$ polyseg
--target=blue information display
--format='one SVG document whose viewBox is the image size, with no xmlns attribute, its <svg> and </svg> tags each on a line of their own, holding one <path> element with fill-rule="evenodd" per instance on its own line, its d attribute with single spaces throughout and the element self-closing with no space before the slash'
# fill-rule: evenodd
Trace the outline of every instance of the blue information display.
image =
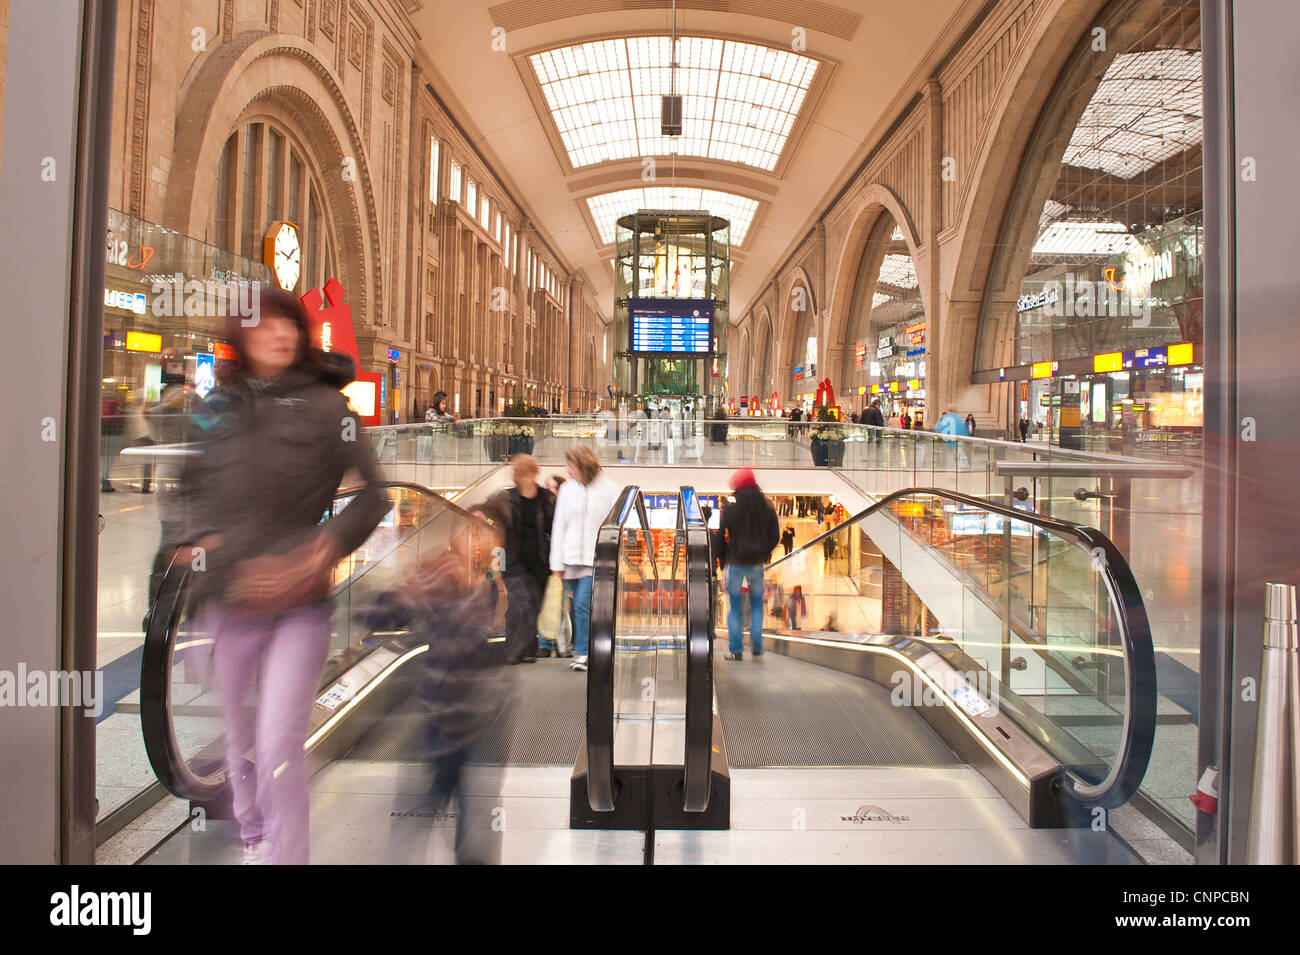
<svg viewBox="0 0 1300 955">
<path fill-rule="evenodd" d="M 687 299 L 629 299 L 630 350 L 635 353 L 665 353 L 707 355 L 711 352 L 712 338 L 713 304 L 711 300 Z"/>
</svg>

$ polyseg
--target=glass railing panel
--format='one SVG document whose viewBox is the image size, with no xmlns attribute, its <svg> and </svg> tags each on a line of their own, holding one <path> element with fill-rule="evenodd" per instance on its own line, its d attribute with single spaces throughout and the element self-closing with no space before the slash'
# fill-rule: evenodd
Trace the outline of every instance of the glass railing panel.
<svg viewBox="0 0 1300 955">
<path fill-rule="evenodd" d="M 362 654 L 368 645 L 384 642 L 401 631 L 375 632 L 367 622 L 383 593 L 405 586 L 419 566 L 449 549 L 454 539 L 482 524 L 439 498 L 410 488 L 390 487 L 383 490 L 393 506 L 362 546 L 335 568 L 331 623 L 330 659 L 326 666 L 326 684 L 348 663 Z M 186 601 L 180 610 L 177 634 L 171 650 L 170 717 L 179 755 L 199 777 L 216 772 L 224 762 L 225 724 L 211 664 L 212 641 L 207 614 Z M 491 562 L 490 547 L 484 544 L 471 559 L 478 561 L 484 574 Z M 342 510 L 353 498 L 345 493 L 335 500 L 334 512 Z M 461 548 L 469 556 L 474 548 Z"/>
<path fill-rule="evenodd" d="M 1062 525 L 1044 525 L 1026 510 L 1016 509 L 1016 517 L 973 498 L 917 492 L 892 497 L 774 563 L 769 569 L 766 623 L 771 630 L 814 634 L 822 639 L 864 641 L 880 635 L 919 638 L 937 646 L 958 648 L 989 676 L 989 689 L 1055 757 L 1087 780 L 1101 780 L 1122 751 L 1128 709 L 1126 660 L 1117 612 L 1108 592 L 1104 551 L 1084 546 L 1093 539 Z"/>
</svg>

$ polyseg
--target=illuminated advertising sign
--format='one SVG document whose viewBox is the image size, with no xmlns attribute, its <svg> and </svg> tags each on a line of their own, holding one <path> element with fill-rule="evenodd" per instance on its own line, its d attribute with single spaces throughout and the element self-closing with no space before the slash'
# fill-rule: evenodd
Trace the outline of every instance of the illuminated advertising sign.
<svg viewBox="0 0 1300 955">
<path fill-rule="evenodd" d="M 1093 361 L 1095 373 L 1106 373 L 1120 371 L 1124 367 L 1123 362 L 1124 357 L 1122 353 L 1109 353 L 1103 354 L 1095 355 Z"/>
<path fill-rule="evenodd" d="M 199 352 L 196 356 L 195 385 L 195 392 L 201 397 L 205 397 L 215 386 L 215 354 Z"/>
<path fill-rule="evenodd" d="M 1050 378 L 1053 371 L 1053 362 L 1040 362 L 1032 364 L 1031 374 L 1034 379 Z"/>
<path fill-rule="evenodd" d="M 131 351 L 157 353 L 161 351 L 161 335 L 132 331 L 128 331 L 126 335 L 126 350 Z"/>
<path fill-rule="evenodd" d="M 1167 350 L 1165 345 L 1123 353 L 1123 365 L 1125 369 L 1143 369 L 1155 367 L 1164 367 L 1167 363 Z"/>
<path fill-rule="evenodd" d="M 924 344 L 925 338 L 926 322 L 921 322 L 907 326 L 905 330 L 908 342 L 912 346 L 920 346 Z"/>
<path fill-rule="evenodd" d="M 1181 343 L 1167 346 L 1168 365 L 1185 365 L 1193 363 L 1193 343 Z"/>
<path fill-rule="evenodd" d="M 377 426 L 380 422 L 380 390 L 382 386 L 382 374 L 362 372 L 357 375 L 356 380 L 341 390 L 347 398 L 349 405 L 361 418 L 362 424 L 366 426 Z"/>
<path fill-rule="evenodd" d="M 146 313 L 147 301 L 145 294 L 140 292 L 135 293 L 105 288 L 104 301 L 105 306 L 133 312 L 142 315 Z"/>
<path fill-rule="evenodd" d="M 866 348 L 864 342 L 857 342 L 855 346 L 855 355 L 856 367 L 860 369 L 864 366 L 864 362 L 866 357 Z"/>
</svg>

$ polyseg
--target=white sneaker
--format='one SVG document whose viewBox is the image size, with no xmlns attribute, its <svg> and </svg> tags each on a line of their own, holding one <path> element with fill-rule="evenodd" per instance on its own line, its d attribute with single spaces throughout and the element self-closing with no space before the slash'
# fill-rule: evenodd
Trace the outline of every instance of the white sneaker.
<svg viewBox="0 0 1300 955">
<path fill-rule="evenodd" d="M 244 842 L 243 847 L 243 865 L 270 865 L 271 847 L 269 843 L 264 840 L 256 842 Z"/>
<path fill-rule="evenodd" d="M 570 669 L 584 671 L 588 670 L 587 660 L 587 656 L 581 656 L 579 657 L 575 657 L 573 661 L 570 665 Z"/>
</svg>

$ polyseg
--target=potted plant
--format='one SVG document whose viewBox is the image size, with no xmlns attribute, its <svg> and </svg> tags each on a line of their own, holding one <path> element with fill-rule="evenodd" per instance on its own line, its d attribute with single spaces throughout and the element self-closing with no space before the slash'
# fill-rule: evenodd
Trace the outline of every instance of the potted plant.
<svg viewBox="0 0 1300 955">
<path fill-rule="evenodd" d="M 817 423 L 810 432 L 810 441 L 814 466 L 841 466 L 843 462 L 845 432 L 836 406 L 818 405 L 813 408 L 813 420 Z"/>
<path fill-rule="evenodd" d="M 519 453 L 531 454 L 534 447 L 535 430 L 530 420 L 533 416 L 532 409 L 523 397 L 518 397 L 507 405 L 504 413 L 507 420 L 500 423 L 506 436 L 507 456 L 512 456 Z"/>
</svg>

